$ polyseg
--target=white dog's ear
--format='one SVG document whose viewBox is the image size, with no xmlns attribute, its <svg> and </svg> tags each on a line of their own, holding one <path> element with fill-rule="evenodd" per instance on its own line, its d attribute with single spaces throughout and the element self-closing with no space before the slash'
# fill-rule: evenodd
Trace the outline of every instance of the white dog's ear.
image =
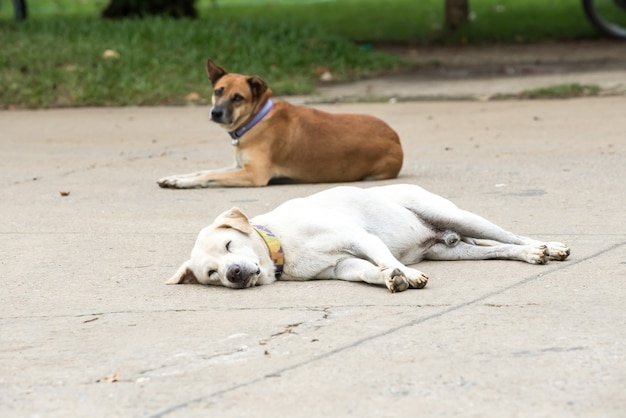
<svg viewBox="0 0 626 418">
<path fill-rule="evenodd" d="M 180 266 L 176 272 L 166 283 L 167 285 L 174 284 L 199 284 L 199 282 L 195 276 L 192 270 L 189 268 L 190 264 L 190 260 L 187 260 Z"/>
<path fill-rule="evenodd" d="M 214 222 L 214 225 L 218 228 L 232 228 L 237 230 L 246 234 L 250 234 L 254 231 L 246 215 L 237 207 L 234 207 L 229 210 L 219 215 Z"/>
</svg>

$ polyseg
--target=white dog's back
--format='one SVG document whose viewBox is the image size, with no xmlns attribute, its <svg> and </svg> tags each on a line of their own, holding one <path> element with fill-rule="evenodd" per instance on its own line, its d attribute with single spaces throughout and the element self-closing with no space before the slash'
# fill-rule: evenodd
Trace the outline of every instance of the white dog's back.
<svg viewBox="0 0 626 418">
<path fill-rule="evenodd" d="M 321 252 L 328 253 L 331 247 L 343 248 L 353 246 L 352 242 L 365 233 L 379 237 L 399 259 L 413 262 L 422 258 L 425 241 L 432 239 L 436 233 L 429 224 L 422 221 L 422 215 L 434 212 L 432 199 L 439 199 L 446 204 L 452 205 L 452 203 L 417 186 L 411 185 L 393 185 L 365 189 L 349 186 L 342 186 L 326 190 L 304 198 L 295 199 L 285 202 L 270 212 L 253 218 L 251 222 L 265 225 L 276 234 L 291 252 L 297 252 L 298 258 Z M 345 238 L 337 241 L 337 237 Z"/>
<path fill-rule="evenodd" d="M 274 226 L 280 228 L 278 224 L 285 223 L 291 228 L 297 224 L 303 226 L 311 222 L 318 224 L 357 224 L 367 229 L 382 227 L 387 231 L 394 229 L 393 225 L 399 223 L 401 228 L 406 228 L 414 221 L 416 216 L 434 222 L 438 219 L 449 219 L 451 212 L 459 210 L 453 203 L 444 198 L 429 192 L 418 186 L 402 184 L 376 187 L 364 189 L 350 186 L 343 186 L 325 190 L 304 198 L 295 199 L 285 202 L 272 211 L 254 218 L 253 221 Z"/>
</svg>

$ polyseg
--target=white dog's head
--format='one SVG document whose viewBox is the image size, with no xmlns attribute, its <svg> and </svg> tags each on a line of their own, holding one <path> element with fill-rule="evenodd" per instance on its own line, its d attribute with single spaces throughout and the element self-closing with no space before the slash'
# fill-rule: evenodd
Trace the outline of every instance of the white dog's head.
<svg viewBox="0 0 626 418">
<path fill-rule="evenodd" d="M 166 284 L 202 284 L 221 285 L 232 288 L 244 288 L 269 283 L 275 280 L 275 267 L 264 241 L 252 227 L 247 217 L 238 208 L 234 207 L 218 216 L 211 225 L 202 229 L 192 250 L 190 259 L 184 262 Z"/>
</svg>

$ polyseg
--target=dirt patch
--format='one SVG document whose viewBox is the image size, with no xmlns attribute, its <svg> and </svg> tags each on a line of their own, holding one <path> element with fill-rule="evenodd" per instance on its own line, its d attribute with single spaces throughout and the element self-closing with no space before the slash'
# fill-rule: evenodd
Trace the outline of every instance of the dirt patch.
<svg viewBox="0 0 626 418">
<path fill-rule="evenodd" d="M 613 96 L 626 94 L 626 41 L 596 40 L 558 43 L 454 46 L 429 46 L 377 45 L 377 50 L 401 55 L 416 64 L 411 70 L 393 73 L 381 74 L 374 78 L 352 82 L 320 82 L 315 96 L 304 98 L 303 103 L 331 103 L 357 101 L 474 100 L 490 100 L 498 98 L 528 98 L 528 91 L 551 89 L 564 86 L 575 87 L 581 86 L 580 93 L 563 96 L 554 93 L 552 97 L 579 97 L 589 95 L 588 91 L 593 91 L 593 95 Z"/>
<path fill-rule="evenodd" d="M 440 78 L 456 79 L 499 76 L 552 74 L 580 72 L 626 70 L 626 41 L 612 40 L 581 41 L 532 44 L 474 45 L 460 46 L 413 46 L 386 44 L 377 45 L 376 50 L 401 55 L 417 64 L 411 72 L 417 75 Z"/>
</svg>

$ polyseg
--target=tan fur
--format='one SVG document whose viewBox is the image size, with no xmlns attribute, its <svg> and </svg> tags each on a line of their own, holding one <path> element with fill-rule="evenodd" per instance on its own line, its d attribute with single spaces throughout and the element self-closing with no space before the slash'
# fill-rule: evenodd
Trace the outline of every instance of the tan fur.
<svg viewBox="0 0 626 418">
<path fill-rule="evenodd" d="M 273 179 L 287 178 L 299 182 L 315 183 L 322 182 L 344 182 L 371 179 L 389 179 L 397 176 L 402 166 L 403 153 L 399 138 L 395 131 L 380 119 L 368 115 L 346 114 L 334 114 L 303 106 L 296 106 L 284 101 L 277 102 L 267 116 L 239 139 L 239 144 L 235 148 L 236 166 L 230 169 L 210 170 L 195 173 L 165 177 L 157 182 L 161 187 L 182 188 L 221 186 L 265 186 Z M 243 126 L 254 117 L 273 93 L 260 77 L 228 73 L 209 59 L 207 63 L 207 72 L 214 89 L 212 109 L 223 109 L 227 116 L 220 123 L 229 133 Z"/>
<path fill-rule="evenodd" d="M 239 208 L 233 207 L 232 209 L 221 214 L 215 221 L 217 228 L 232 228 L 246 234 L 250 234 L 253 232 L 253 228 L 249 222 L 248 218 L 243 213 Z"/>
</svg>

